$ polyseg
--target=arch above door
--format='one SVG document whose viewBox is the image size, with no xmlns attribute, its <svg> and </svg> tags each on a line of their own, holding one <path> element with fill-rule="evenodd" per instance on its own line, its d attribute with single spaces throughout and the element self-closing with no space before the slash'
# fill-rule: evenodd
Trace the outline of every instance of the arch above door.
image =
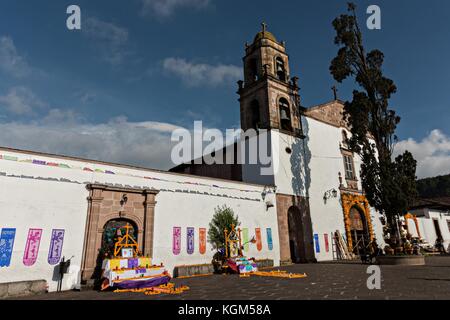
<svg viewBox="0 0 450 320">
<path fill-rule="evenodd" d="M 370 213 L 370 207 L 367 199 L 364 195 L 358 194 L 353 194 L 345 192 L 341 192 L 341 199 L 343 208 L 344 220 L 344 226 L 345 224 L 347 243 L 348 249 L 351 253 L 353 251 L 352 236 L 352 221 L 350 211 L 352 208 L 356 208 L 363 214 L 366 221 L 367 227 L 367 231 L 371 240 L 373 240 L 374 236 L 372 223 Z"/>
<path fill-rule="evenodd" d="M 98 184 L 90 184 L 86 186 L 90 193 L 88 199 L 88 213 L 87 218 L 82 261 L 82 281 L 87 281 L 91 279 L 94 273 L 100 247 L 101 247 L 104 227 L 107 222 L 114 219 L 124 219 L 131 220 L 136 226 L 138 230 L 137 240 L 140 252 L 147 256 L 152 257 L 153 251 L 154 219 L 154 213 L 156 202 L 155 198 L 159 191 L 154 189 L 121 188 Z"/>
</svg>

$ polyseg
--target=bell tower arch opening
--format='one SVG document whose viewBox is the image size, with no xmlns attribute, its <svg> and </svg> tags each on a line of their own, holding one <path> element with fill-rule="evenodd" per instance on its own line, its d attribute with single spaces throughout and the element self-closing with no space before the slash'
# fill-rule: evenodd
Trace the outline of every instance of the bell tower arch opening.
<svg viewBox="0 0 450 320">
<path fill-rule="evenodd" d="M 284 130 L 285 131 L 292 131 L 291 117 L 290 106 L 288 102 L 285 98 L 281 98 L 279 101 L 279 105 L 280 123 L 280 129 Z"/>
<path fill-rule="evenodd" d="M 276 75 L 278 79 L 279 80 L 284 82 L 285 80 L 286 82 L 286 73 L 283 59 L 282 58 L 278 56 L 275 60 L 276 70 Z"/>
</svg>

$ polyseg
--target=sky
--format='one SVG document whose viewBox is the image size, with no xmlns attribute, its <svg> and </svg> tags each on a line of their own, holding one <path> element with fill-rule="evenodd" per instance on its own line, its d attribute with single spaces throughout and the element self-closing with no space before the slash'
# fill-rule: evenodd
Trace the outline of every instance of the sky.
<svg viewBox="0 0 450 320">
<path fill-rule="evenodd" d="M 334 42 L 333 19 L 346 11 L 346 1 L 330 0 L 311 1 L 165 0 L 94 1 L 78 0 L 42 0 L 38 1 L 4 0 L 0 4 L 0 145 L 9 147 L 61 154 L 162 169 L 170 169 L 171 132 L 177 128 L 192 128 L 194 120 L 203 120 L 203 126 L 222 130 L 239 127 L 239 106 L 236 81 L 242 78 L 242 61 L 246 41 L 251 42 L 264 20 L 277 39 L 286 41 L 292 75 L 299 76 L 302 104 L 309 107 L 329 101 L 334 97 L 331 88 L 335 83 L 328 68 L 338 49 Z M 402 119 L 397 131 L 399 139 L 395 152 L 410 150 L 418 161 L 418 178 L 450 173 L 450 23 L 450 2 L 443 0 L 404 0 L 374 1 L 356 0 L 360 23 L 365 26 L 367 6 L 375 4 L 381 8 L 381 30 L 362 29 L 367 49 L 379 49 L 385 53 L 384 73 L 396 83 L 398 90 L 390 103 Z M 81 7 L 81 30 L 67 30 L 67 7 L 73 3 Z M 349 99 L 356 86 L 351 79 L 338 85 L 338 97 L 343 100 Z"/>
</svg>

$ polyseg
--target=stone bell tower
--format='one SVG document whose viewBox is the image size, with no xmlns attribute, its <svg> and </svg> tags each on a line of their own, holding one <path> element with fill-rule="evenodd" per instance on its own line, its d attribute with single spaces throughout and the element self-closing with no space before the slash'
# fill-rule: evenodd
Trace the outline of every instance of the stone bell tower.
<svg viewBox="0 0 450 320">
<path fill-rule="evenodd" d="M 256 34 L 252 44 L 246 44 L 246 54 L 243 59 L 244 65 L 244 81 L 238 81 L 239 88 L 241 128 L 245 130 L 250 129 L 276 129 L 283 133 L 298 137 L 302 136 L 300 116 L 300 98 L 298 92 L 298 77 L 290 77 L 289 60 L 284 42 L 278 42 L 273 34 L 267 31 L 267 25 L 262 22 L 262 30 Z"/>
</svg>

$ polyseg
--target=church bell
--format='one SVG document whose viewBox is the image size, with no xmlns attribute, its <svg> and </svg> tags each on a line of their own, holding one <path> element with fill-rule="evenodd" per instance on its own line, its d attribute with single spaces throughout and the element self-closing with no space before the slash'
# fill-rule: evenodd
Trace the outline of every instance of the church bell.
<svg viewBox="0 0 450 320">
<path fill-rule="evenodd" d="M 288 121 L 290 120 L 287 114 L 287 111 L 285 109 L 281 109 L 280 113 L 280 117 L 282 121 L 284 120 L 288 120 Z"/>
</svg>

